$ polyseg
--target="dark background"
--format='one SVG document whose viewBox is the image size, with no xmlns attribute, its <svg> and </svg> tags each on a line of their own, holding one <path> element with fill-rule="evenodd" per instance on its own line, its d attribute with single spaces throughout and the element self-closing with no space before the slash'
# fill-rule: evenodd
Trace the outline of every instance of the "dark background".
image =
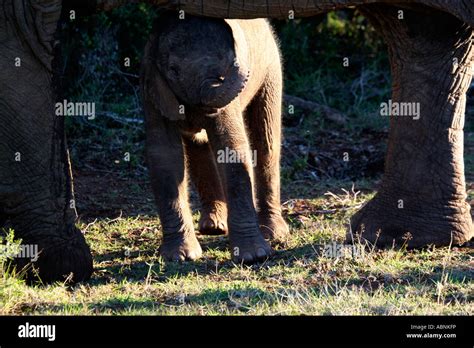
<svg viewBox="0 0 474 348">
<path fill-rule="evenodd" d="M 283 196 L 311 197 L 320 192 L 314 192 L 314 184 L 367 179 L 367 188 L 372 189 L 382 174 L 388 129 L 388 119 L 379 116 L 379 105 L 390 98 L 390 69 L 385 44 L 378 34 L 357 10 L 349 9 L 305 19 L 272 22 L 280 42 L 284 61 L 285 93 L 317 104 L 313 110 L 296 109 L 294 115 L 284 114 L 285 137 L 282 154 L 282 184 Z M 75 20 L 64 19 L 60 32 L 63 67 L 61 72 L 63 97 L 71 101 L 96 102 L 97 114 L 95 121 L 84 118 L 67 118 L 66 123 L 79 197 L 87 198 L 90 192 L 102 191 L 114 185 L 117 177 L 131 179 L 134 187 L 144 182 L 143 191 L 149 194 L 144 155 L 144 137 L 143 116 L 138 85 L 138 77 L 143 50 L 154 21 L 161 15 L 158 10 L 146 4 L 125 6 L 110 12 L 87 17 L 78 13 Z M 470 135 L 474 130 L 472 119 L 472 97 L 467 110 L 467 176 L 472 174 L 472 139 Z M 134 203 L 127 200 L 124 190 L 117 190 L 117 207 L 107 207 L 115 212 L 121 209 L 127 210 Z M 335 122 L 318 107 L 327 106 L 344 117 L 343 122 Z M 87 215 L 89 210 L 97 211 L 96 207 L 82 206 L 81 212 Z M 126 152 L 131 154 L 130 162 L 122 161 Z M 349 68 L 342 65 L 344 57 L 349 58 Z M 349 153 L 350 161 L 343 161 L 344 153 Z M 130 58 L 130 67 L 124 66 L 125 58 Z M 79 199 L 79 209 L 86 200 Z"/>
</svg>

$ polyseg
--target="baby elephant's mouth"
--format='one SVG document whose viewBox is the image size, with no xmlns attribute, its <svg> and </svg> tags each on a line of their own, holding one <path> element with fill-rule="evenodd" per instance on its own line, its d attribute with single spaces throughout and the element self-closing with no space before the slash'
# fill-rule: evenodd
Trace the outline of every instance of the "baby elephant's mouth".
<svg viewBox="0 0 474 348">
<path fill-rule="evenodd" d="M 224 83 L 226 79 L 225 77 L 221 76 L 220 77 L 214 78 L 209 78 L 203 81 L 202 85 L 201 83 L 202 88 L 206 86 L 208 86 L 212 88 L 217 88 L 221 87 Z"/>
</svg>

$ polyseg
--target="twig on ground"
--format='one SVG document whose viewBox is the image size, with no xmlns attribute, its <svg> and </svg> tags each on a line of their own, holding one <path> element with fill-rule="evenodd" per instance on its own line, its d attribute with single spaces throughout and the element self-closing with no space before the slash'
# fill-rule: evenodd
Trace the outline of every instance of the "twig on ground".
<svg viewBox="0 0 474 348">
<path fill-rule="evenodd" d="M 104 116 L 112 119 L 122 124 L 130 125 L 131 124 L 142 124 L 145 122 L 141 119 L 135 118 L 130 118 L 122 117 L 112 112 L 104 112 L 99 114 L 100 116 Z"/>
<path fill-rule="evenodd" d="M 333 122 L 344 126 L 347 122 L 347 117 L 341 112 L 328 106 L 324 105 L 311 101 L 306 100 L 292 95 L 284 94 L 284 100 L 287 105 L 293 105 L 297 108 L 301 109 L 306 112 L 321 112 L 322 116 Z"/>
</svg>

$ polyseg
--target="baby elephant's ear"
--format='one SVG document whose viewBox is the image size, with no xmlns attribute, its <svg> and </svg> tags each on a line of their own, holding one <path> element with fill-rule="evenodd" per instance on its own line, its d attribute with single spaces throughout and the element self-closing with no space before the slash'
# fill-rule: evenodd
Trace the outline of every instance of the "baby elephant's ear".
<svg viewBox="0 0 474 348">
<path fill-rule="evenodd" d="M 142 74 L 143 82 L 142 84 L 144 100 L 145 103 L 151 103 L 156 110 L 160 112 L 161 115 L 173 121 L 176 121 L 185 119 L 184 108 L 178 101 L 175 95 L 156 67 L 152 64 L 146 64 L 146 65 Z"/>
<path fill-rule="evenodd" d="M 234 47 L 237 59 L 239 64 L 248 65 L 249 54 L 248 50 L 248 46 L 244 32 L 240 25 L 240 21 L 236 19 L 224 19 L 225 23 L 230 27 L 234 40 Z"/>
</svg>

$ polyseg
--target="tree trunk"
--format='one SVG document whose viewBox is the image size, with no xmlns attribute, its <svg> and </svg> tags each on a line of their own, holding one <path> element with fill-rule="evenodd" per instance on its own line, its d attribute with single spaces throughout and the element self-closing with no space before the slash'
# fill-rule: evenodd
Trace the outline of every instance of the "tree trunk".
<svg viewBox="0 0 474 348">
<path fill-rule="evenodd" d="M 393 89 L 392 101 L 399 103 L 419 103 L 421 117 L 391 116 L 389 142 L 384 179 L 376 197 L 352 218 L 352 232 L 380 246 L 406 243 L 413 248 L 429 244 L 442 245 L 461 244 L 472 238 L 474 232 L 469 205 L 466 201 L 463 155 L 463 132 L 466 95 L 472 76 L 474 62 L 473 29 L 454 17 L 442 12 L 404 11 L 402 20 L 398 9 L 387 5 L 368 5 L 362 10 L 382 34 L 388 44 L 392 69 Z"/>
<path fill-rule="evenodd" d="M 57 0 L 46 0 L 39 2 L 28 2 L 13 0 L 5 0 L 0 15 L 0 131 L 0 209 L 8 223 L 14 230 L 17 237 L 21 238 L 23 246 L 37 244 L 41 253 L 39 259 L 34 265 L 38 269 L 41 279 L 46 282 L 65 278 L 74 272 L 73 280 L 82 280 L 90 276 L 92 269 L 92 258 L 83 236 L 75 226 L 76 213 L 73 204 L 72 180 L 68 155 L 64 135 L 64 118 L 54 116 L 55 94 L 52 87 L 53 71 L 53 40 L 61 10 L 61 2 Z M 30 260 L 18 259 L 18 265 L 25 265 Z"/>
</svg>

